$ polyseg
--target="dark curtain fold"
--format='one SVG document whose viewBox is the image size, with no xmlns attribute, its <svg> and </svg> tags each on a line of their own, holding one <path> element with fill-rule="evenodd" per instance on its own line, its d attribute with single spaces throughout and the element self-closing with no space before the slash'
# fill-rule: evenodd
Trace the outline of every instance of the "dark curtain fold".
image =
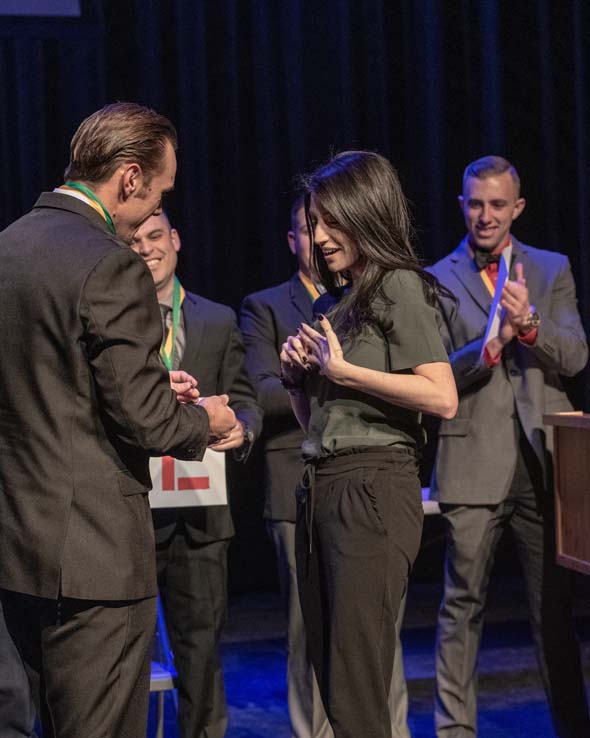
<svg viewBox="0 0 590 738">
<path fill-rule="evenodd" d="M 509 2 L 497 0 L 326 0 L 320 3 L 309 0 L 128 0 L 83 0 L 83 19 L 28 22 L 0 18 L 0 226 L 7 224 L 31 207 L 39 191 L 59 184 L 68 153 L 68 142 L 80 119 L 108 101 L 125 98 L 148 104 L 170 116 L 178 127 L 180 144 L 177 188 L 168 205 L 183 240 L 180 271 L 188 287 L 235 306 L 246 293 L 288 277 L 293 265 L 284 240 L 296 174 L 315 166 L 337 150 L 359 146 L 381 151 L 396 164 L 413 205 L 420 251 L 428 261 L 441 257 L 455 244 L 464 231 L 456 202 L 465 163 L 486 153 L 501 153 L 513 160 L 521 174 L 528 206 L 514 230 L 523 241 L 567 252 L 574 263 L 584 317 L 590 307 L 589 207 L 590 5 L 585 0 Z"/>
</svg>

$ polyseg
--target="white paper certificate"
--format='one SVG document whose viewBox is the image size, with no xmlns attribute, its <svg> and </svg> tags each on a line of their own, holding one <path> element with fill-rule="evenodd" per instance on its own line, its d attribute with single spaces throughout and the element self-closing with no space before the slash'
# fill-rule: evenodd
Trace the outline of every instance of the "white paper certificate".
<svg viewBox="0 0 590 738">
<path fill-rule="evenodd" d="M 154 457 L 150 459 L 150 470 L 153 488 L 149 494 L 150 507 L 157 508 L 227 505 L 227 493 L 225 469 L 225 453 L 207 449 L 202 462 L 181 460 L 170 457 Z"/>
</svg>

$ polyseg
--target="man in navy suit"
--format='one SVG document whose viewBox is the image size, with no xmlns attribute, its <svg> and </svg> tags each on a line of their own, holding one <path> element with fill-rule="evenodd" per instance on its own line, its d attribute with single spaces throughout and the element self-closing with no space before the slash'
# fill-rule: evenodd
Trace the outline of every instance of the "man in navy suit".
<svg viewBox="0 0 590 738">
<path fill-rule="evenodd" d="M 305 631 L 299 601 L 295 566 L 294 543 L 296 513 L 295 488 L 302 474 L 301 447 L 304 436 L 293 414 L 287 393 L 280 383 L 280 349 L 287 337 L 294 334 L 302 321 L 310 324 L 313 320 L 313 303 L 320 295 L 310 260 L 310 241 L 305 218 L 304 200 L 301 196 L 293 205 L 291 211 L 291 226 L 287 235 L 289 247 L 297 261 L 297 272 L 286 282 L 250 295 L 244 299 L 240 313 L 240 323 L 246 348 L 246 365 L 257 391 L 258 399 L 264 410 L 264 438 L 266 482 L 265 516 L 269 532 L 275 546 L 280 584 L 288 620 L 288 703 L 293 738 L 330 738 L 332 731 L 325 714 L 311 664 L 307 656 Z M 408 698 L 401 654 L 401 645 L 398 638 L 390 698 L 393 738 L 410 738 L 407 723 Z M 403 606 L 398 619 L 400 624 L 403 617 Z"/>
<path fill-rule="evenodd" d="M 506 159 L 489 155 L 470 164 L 465 170 L 459 202 L 468 233 L 455 250 L 432 267 L 433 274 L 460 299 L 458 309 L 447 301 L 441 304 L 447 332 L 446 339 L 460 400 L 456 418 L 441 423 L 432 492 L 439 500 L 447 530 L 445 590 L 439 616 L 436 663 L 437 694 L 435 715 L 438 738 L 466 738 L 476 736 L 477 660 L 489 577 L 499 539 L 505 529 L 511 529 L 523 569 L 537 658 L 556 734 L 562 738 L 579 738 L 590 734 L 590 724 L 578 644 L 573 626 L 570 573 L 556 565 L 551 455 L 552 431 L 543 424 L 543 413 L 572 410 L 559 375 L 571 376 L 581 371 L 587 362 L 588 348 L 577 307 L 574 282 L 567 256 L 521 244 L 511 233 L 512 224 L 525 207 L 516 170 Z M 502 318 L 497 331 L 485 331 L 497 282 L 502 280 L 501 259 L 507 264 L 508 278 L 501 293 Z"/>
<path fill-rule="evenodd" d="M 219 648 L 219 643 L 227 606 L 227 550 L 234 531 L 229 505 L 153 509 L 159 585 L 178 675 L 180 738 L 224 738 L 227 722 L 227 712 Z M 218 453 L 232 450 L 239 461 L 245 460 L 262 424 L 262 411 L 256 402 L 253 388 L 243 366 L 244 349 L 235 314 L 230 308 L 184 290 L 176 276 L 177 256 L 181 243 L 178 231 L 170 225 L 167 215 L 163 213 L 149 217 L 133 236 L 132 247 L 145 261 L 152 274 L 161 311 L 165 338 L 161 355 L 170 368 L 185 370 L 196 377 L 201 397 L 229 394 L 229 406 L 235 413 L 237 422 L 228 437 L 209 446 Z"/>
</svg>

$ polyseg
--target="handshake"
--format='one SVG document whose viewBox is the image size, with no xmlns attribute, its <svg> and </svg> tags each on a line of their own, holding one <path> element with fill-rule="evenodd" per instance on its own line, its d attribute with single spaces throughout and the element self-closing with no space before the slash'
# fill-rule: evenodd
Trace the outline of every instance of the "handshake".
<svg viewBox="0 0 590 738">
<path fill-rule="evenodd" d="M 224 451 L 241 446 L 244 441 L 244 429 L 241 423 L 237 420 L 233 411 L 228 405 L 229 397 L 225 394 L 219 396 L 215 395 L 201 398 L 197 386 L 197 380 L 185 371 L 169 371 L 171 388 L 176 392 L 177 399 L 180 403 L 199 405 L 205 409 L 209 419 L 210 433 L 209 446 L 215 451 Z"/>
</svg>

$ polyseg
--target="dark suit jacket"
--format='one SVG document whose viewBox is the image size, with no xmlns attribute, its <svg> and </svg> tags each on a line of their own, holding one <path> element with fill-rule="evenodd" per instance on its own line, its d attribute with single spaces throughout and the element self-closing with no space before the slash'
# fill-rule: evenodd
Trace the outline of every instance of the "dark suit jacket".
<svg viewBox="0 0 590 738">
<path fill-rule="evenodd" d="M 254 389 L 244 367 L 244 348 L 234 311 L 230 308 L 206 299 L 188 291 L 182 307 L 186 334 L 186 347 L 180 367 L 196 377 L 201 396 L 229 394 L 230 404 L 238 419 L 246 423 L 253 432 L 255 438 L 259 435 L 262 425 L 262 411 L 256 401 Z M 171 536 L 178 526 L 182 524 L 193 542 L 202 543 L 231 538 L 235 534 L 229 506 L 205 506 L 201 507 L 166 509 L 156 509 L 152 511 L 157 541 L 162 542 Z"/>
<path fill-rule="evenodd" d="M 540 250 L 513 240 L 512 279 L 515 263 L 522 263 L 531 302 L 541 317 L 536 344 L 530 347 L 515 339 L 504 350 L 501 363 L 490 370 L 479 357 L 492 299 L 475 267 L 465 240 L 449 255 L 434 265 L 431 272 L 460 299 L 459 309 L 453 318 L 451 305 L 444 300 L 442 306 L 447 334 L 445 338 L 460 397 L 457 416 L 441 423 L 432 492 L 442 502 L 469 504 L 496 504 L 507 496 L 516 464 L 515 417 L 517 413 L 523 428 L 540 462 L 546 488 L 551 489 L 551 463 L 552 433 L 542 422 L 543 413 L 572 410 L 562 386 L 560 375 L 571 376 L 582 370 L 588 358 L 588 346 L 577 308 L 574 282 L 567 257 L 558 253 Z"/>
<path fill-rule="evenodd" d="M 65 194 L 44 193 L 33 210 L 0 234 L 0 314 L 0 588 L 55 599 L 60 591 L 67 597 L 108 600 L 133 599 L 156 595 L 154 540 L 147 494 L 150 487 L 149 456 L 165 454 L 186 458 L 201 458 L 210 432 L 206 412 L 201 408 L 179 406 L 170 387 L 168 375 L 158 355 L 162 330 L 152 277 L 142 259 L 108 232 L 104 219 L 86 204 Z"/>
<path fill-rule="evenodd" d="M 240 324 L 246 349 L 246 366 L 256 388 L 258 400 L 265 413 L 263 437 L 267 463 L 267 491 L 265 509 L 265 517 L 276 520 L 294 521 L 296 507 L 294 490 L 302 470 L 293 453 L 280 455 L 281 450 L 300 449 L 304 436 L 293 414 L 288 395 L 280 383 L 280 363 L 279 356 L 282 344 L 288 336 L 294 334 L 302 321 L 312 323 L 312 305 L 308 292 L 296 273 L 289 281 L 245 297 L 240 312 Z"/>
</svg>

